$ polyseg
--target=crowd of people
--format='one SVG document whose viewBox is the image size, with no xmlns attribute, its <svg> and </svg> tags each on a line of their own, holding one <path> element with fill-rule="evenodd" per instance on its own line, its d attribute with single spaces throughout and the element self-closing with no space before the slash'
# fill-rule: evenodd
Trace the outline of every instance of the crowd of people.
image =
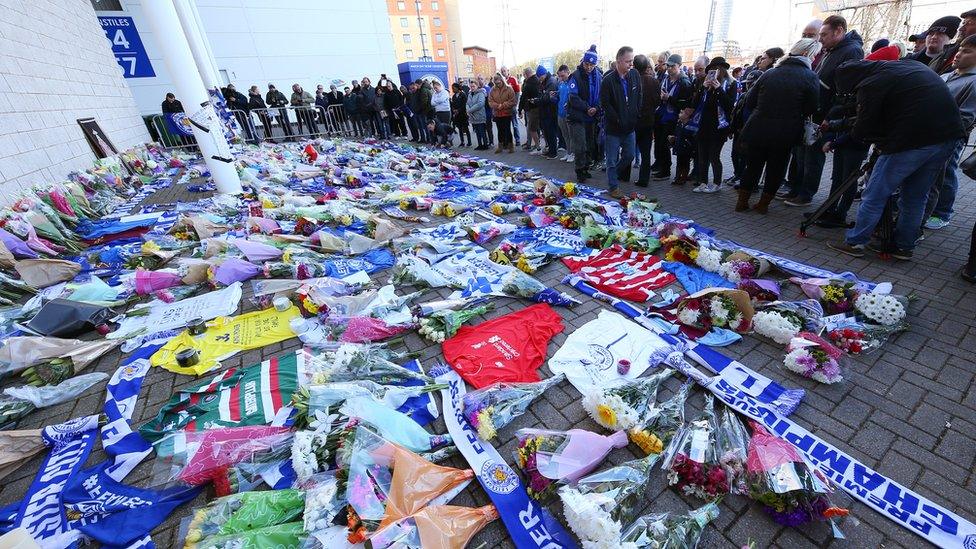
<svg viewBox="0 0 976 549">
<path fill-rule="evenodd" d="M 289 99 L 270 83 L 264 98 L 256 85 L 244 96 L 231 85 L 224 90 L 228 104 L 240 118 L 253 110 L 267 131 L 275 117 L 287 137 L 293 134 L 284 106 L 295 107 L 299 135 L 320 123 L 359 135 L 453 147 L 456 134 L 459 146 L 510 154 L 519 146 L 533 154 L 573 163 L 578 181 L 591 180 L 593 171 L 605 170 L 609 196 L 620 197 L 619 182 L 630 181 L 636 168 L 635 185 L 645 187 L 653 180 L 693 186 L 692 192 L 712 194 L 729 185 L 738 191 L 735 211 L 765 214 L 777 198 L 787 207 L 810 207 L 819 190 L 827 155 L 833 156 L 829 205 L 814 221 L 825 228 L 849 228 L 844 239 L 829 246 L 850 256 L 863 257 L 866 247 L 907 261 L 926 230 L 938 230 L 950 224 L 959 183 L 958 168 L 966 140 L 976 120 L 976 9 L 959 15 L 938 18 L 924 33 L 909 36 L 910 48 L 897 40 L 878 39 L 865 56 L 862 37 L 838 14 L 810 22 L 790 49 L 768 48 L 749 65 L 732 68 L 726 58 L 699 56 L 688 69 L 680 55 L 664 52 L 652 56 L 636 55 L 631 47 L 621 47 L 603 72 L 595 45 L 587 49 L 576 68 L 561 65 L 553 75 L 542 65 L 516 79 L 505 66 L 489 80 L 481 76 L 452 83 L 449 90 L 436 78 L 398 86 L 383 74 L 375 87 L 367 76 L 343 88 L 318 86 L 314 97 L 295 83 Z M 871 242 L 879 222 L 894 211 L 898 213 L 892 238 Z M 976 283 L 976 238 L 962 277 Z M 727 175 L 721 154 L 729 141 L 732 173 Z M 853 225 L 847 219 L 858 195 L 860 200 Z M 852 181 L 861 176 L 868 182 L 862 193 Z M 256 138 L 254 124 L 244 124 L 249 138 Z M 519 133 L 524 121 L 524 145 Z"/>
</svg>

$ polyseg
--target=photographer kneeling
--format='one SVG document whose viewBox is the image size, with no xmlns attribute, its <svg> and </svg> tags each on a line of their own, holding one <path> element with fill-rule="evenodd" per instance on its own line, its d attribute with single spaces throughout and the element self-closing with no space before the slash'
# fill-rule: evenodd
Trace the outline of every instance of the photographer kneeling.
<svg viewBox="0 0 976 549">
<path fill-rule="evenodd" d="M 856 94 L 856 117 L 851 128 L 851 137 L 874 145 L 880 154 L 863 192 L 854 227 L 846 232 L 846 241 L 827 244 L 831 248 L 854 257 L 861 256 L 883 214 L 888 199 L 899 189 L 898 214 L 893 247 L 870 246 L 872 250 L 883 253 L 890 252 L 895 259 L 910 260 L 924 213 L 928 193 L 964 131 L 958 108 L 944 81 L 924 65 L 900 61 L 875 62 L 863 60 L 845 62 L 837 69 L 836 78 L 837 94 Z"/>
</svg>

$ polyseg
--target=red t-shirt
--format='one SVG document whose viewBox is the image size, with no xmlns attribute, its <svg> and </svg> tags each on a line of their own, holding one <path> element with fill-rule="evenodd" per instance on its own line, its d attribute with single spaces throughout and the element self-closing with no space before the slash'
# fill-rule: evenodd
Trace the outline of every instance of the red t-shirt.
<svg viewBox="0 0 976 549">
<path fill-rule="evenodd" d="M 515 78 L 511 76 L 510 75 L 507 79 L 507 82 L 510 87 L 511 86 L 516 94 L 520 93 L 520 87 Z"/>
<path fill-rule="evenodd" d="M 482 323 L 476 326 L 462 326 L 454 337 L 443 342 L 442 347 L 445 358 L 464 380 L 476 388 L 481 388 L 496 382 L 537 382 L 541 380 L 536 370 L 546 358 L 548 341 L 563 330 L 561 318 L 548 304 L 541 303 Z"/>
</svg>

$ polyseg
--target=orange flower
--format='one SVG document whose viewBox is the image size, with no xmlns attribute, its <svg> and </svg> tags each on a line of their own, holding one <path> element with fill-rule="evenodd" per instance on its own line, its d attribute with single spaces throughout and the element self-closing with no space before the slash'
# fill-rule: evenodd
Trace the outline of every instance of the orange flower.
<svg viewBox="0 0 976 549">
<path fill-rule="evenodd" d="M 844 508 L 836 507 L 830 507 L 823 512 L 823 517 L 826 519 L 830 519 L 838 517 L 844 517 L 849 515 L 849 510 Z"/>
</svg>

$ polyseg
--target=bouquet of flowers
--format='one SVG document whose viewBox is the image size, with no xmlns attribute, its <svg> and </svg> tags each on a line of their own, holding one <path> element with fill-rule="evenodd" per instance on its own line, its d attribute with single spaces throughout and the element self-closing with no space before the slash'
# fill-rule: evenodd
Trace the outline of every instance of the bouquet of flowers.
<svg viewBox="0 0 976 549">
<path fill-rule="evenodd" d="M 512 269 L 501 279 L 501 292 L 510 297 L 521 297 L 542 303 L 547 303 L 558 306 L 574 306 L 580 302 L 564 293 L 547 287 L 539 281 L 518 269 Z"/>
<path fill-rule="evenodd" d="M 489 241 L 494 237 L 507 234 L 516 230 L 518 226 L 508 223 L 500 223 L 496 221 L 486 221 L 484 222 L 470 225 L 465 227 L 465 230 L 471 240 L 477 244 L 482 245 Z"/>
<path fill-rule="evenodd" d="M 563 504 L 566 521 L 583 543 L 584 547 L 624 547 L 621 543 L 623 525 L 635 520 L 639 504 L 644 497 L 651 470 L 658 458 L 655 454 L 642 459 L 626 462 L 621 465 L 581 478 L 575 487 L 564 486 L 557 491 Z"/>
<path fill-rule="evenodd" d="M 628 434 L 631 440 L 647 454 L 661 454 L 670 443 L 675 435 L 684 426 L 684 413 L 685 403 L 694 383 L 690 378 L 679 389 L 676 394 L 658 406 L 650 399 L 648 408 L 641 416 L 635 426 L 628 430 Z"/>
<path fill-rule="evenodd" d="M 692 327 L 708 331 L 715 327 L 727 328 L 739 333 L 744 333 L 748 331 L 754 321 L 754 310 L 748 295 L 745 291 L 713 288 L 708 288 L 686 297 L 677 304 L 677 318 L 680 323 Z"/>
<path fill-rule="evenodd" d="M 655 201 L 630 200 L 627 205 L 627 224 L 632 227 L 652 229 L 658 225 L 667 215 L 655 211 L 659 203 Z"/>
<path fill-rule="evenodd" d="M 635 520 L 622 534 L 621 547 L 633 547 L 663 549 L 695 549 L 706 525 L 719 516 L 719 508 L 715 502 L 710 502 L 700 507 L 681 514 L 672 512 L 654 513 L 642 516 Z"/>
<path fill-rule="evenodd" d="M 331 527 L 335 518 L 347 503 L 340 492 L 340 483 L 334 471 L 314 475 L 304 482 L 300 482 L 298 486 L 304 490 L 305 497 L 303 518 L 305 532 L 311 533 L 324 531 Z"/>
<path fill-rule="evenodd" d="M 420 335 L 434 343 L 441 343 L 454 336 L 463 324 L 476 316 L 484 314 L 494 308 L 493 303 L 484 304 L 457 310 L 450 309 L 437 311 L 426 317 L 418 319 Z"/>
<path fill-rule="evenodd" d="M 767 304 L 753 316 L 753 329 L 757 334 L 767 337 L 780 344 L 786 344 L 801 331 L 805 329 L 814 332 L 819 331 L 823 324 L 823 311 L 820 305 L 816 300 L 809 299 L 795 302 L 778 301 Z"/>
<path fill-rule="evenodd" d="M 532 429 L 521 429 L 516 432 L 518 445 L 515 451 L 516 462 L 527 481 L 527 491 L 529 496 L 541 502 L 547 501 L 555 492 L 555 482 L 561 481 L 572 484 L 582 476 L 588 473 L 600 463 L 613 448 L 621 448 L 627 445 L 627 436 L 621 430 L 608 437 L 580 429 L 574 429 L 567 431 L 555 431 Z"/>
<path fill-rule="evenodd" d="M 301 520 L 293 522 L 245 531 L 239 533 L 222 535 L 205 538 L 191 548 L 193 549 L 253 549 L 271 547 L 301 547 L 307 537 Z"/>
<path fill-rule="evenodd" d="M 501 216 L 510 213 L 514 213 L 522 211 L 522 207 L 521 204 L 513 202 L 509 203 L 496 201 L 491 203 L 489 209 L 494 215 Z"/>
<path fill-rule="evenodd" d="M 475 474 L 469 469 L 463 470 L 435 465 L 413 453 L 385 440 L 360 425 L 356 430 L 347 468 L 346 495 L 349 505 L 347 513 L 349 531 L 348 540 L 351 544 L 365 541 L 373 533 L 391 523 L 418 512 L 436 498 L 443 498 L 448 500 L 470 482 Z"/>
<path fill-rule="evenodd" d="M 685 495 L 694 496 L 704 500 L 713 500 L 729 492 L 730 488 L 727 473 L 719 460 L 718 447 L 716 438 L 717 424 L 714 411 L 713 397 L 709 392 L 705 397 L 705 406 L 701 415 L 680 430 L 667 449 L 661 466 L 668 471 L 667 477 L 670 486 L 675 486 Z"/>
<path fill-rule="evenodd" d="M 301 280 L 324 277 L 328 275 L 329 271 L 327 265 L 320 262 L 305 262 L 299 259 L 297 263 L 277 262 L 265 262 L 263 268 L 263 277 L 268 278 L 295 279 Z"/>
<path fill-rule="evenodd" d="M 399 385 L 408 380 L 414 380 L 427 384 L 433 384 L 433 379 L 425 374 L 416 372 L 392 362 L 408 358 L 412 355 L 395 352 L 382 344 L 341 343 L 332 348 L 321 350 L 307 350 L 300 351 L 305 373 L 313 386 L 332 382 L 353 381 L 372 381 L 381 385 Z"/>
<path fill-rule="evenodd" d="M 540 267 L 544 265 L 548 262 L 548 254 L 527 250 L 525 244 L 517 244 L 506 241 L 503 242 L 489 254 L 489 258 L 496 263 L 513 266 L 522 271 L 528 274 L 532 274 Z"/>
<path fill-rule="evenodd" d="M 760 425 L 752 421 L 753 435 L 748 447 L 747 469 L 750 497 L 763 505 L 764 510 L 777 523 L 786 526 L 798 526 L 814 520 L 829 520 L 847 515 L 849 510 L 833 506 L 828 498 L 831 488 L 829 482 L 817 468 L 808 464 L 791 444 L 773 435 Z"/>
<path fill-rule="evenodd" d="M 461 204 L 448 201 L 435 201 L 430 208 L 431 215 L 442 215 L 449 218 L 457 217 L 457 215 L 468 211 L 474 209 L 474 206 L 469 204 Z"/>
<path fill-rule="evenodd" d="M 767 260 L 758 258 L 742 251 L 737 251 L 728 255 L 723 262 L 719 265 L 718 273 L 725 278 L 734 283 L 738 283 L 744 279 L 758 278 L 770 270 L 770 264 Z"/>
<path fill-rule="evenodd" d="M 708 272 L 718 272 L 722 264 L 724 255 L 722 251 L 714 248 L 702 242 L 699 247 L 697 256 L 695 259 L 695 264 Z"/>
<path fill-rule="evenodd" d="M 335 454 L 346 428 L 340 424 L 338 416 L 329 416 L 329 419 L 325 421 L 326 425 L 319 426 L 314 430 L 302 430 L 295 432 L 291 447 L 291 462 L 299 482 L 305 482 L 315 474 L 328 470 L 329 463 L 335 461 Z"/>
<path fill-rule="evenodd" d="M 736 414 L 731 408 L 723 406 L 721 417 L 716 434 L 717 445 L 719 454 L 719 462 L 725 470 L 731 494 L 744 495 L 748 494 L 748 485 L 746 477 L 746 465 L 749 436 L 745 426 Z"/>
<path fill-rule="evenodd" d="M 184 541 L 184 549 L 211 546 L 208 538 L 236 534 L 292 522 L 302 515 L 306 494 L 299 490 L 291 489 L 248 492 L 221 497 L 212 501 L 208 505 L 193 512 Z"/>
<path fill-rule="evenodd" d="M 902 323 L 906 316 L 908 298 L 888 294 L 868 293 L 862 293 L 855 298 L 854 305 L 856 312 L 873 322 L 885 326 L 896 326 Z"/>
<path fill-rule="evenodd" d="M 784 364 L 787 369 L 803 376 L 825 384 L 832 384 L 842 381 L 843 377 L 840 361 L 843 352 L 831 344 L 826 340 L 814 334 L 807 332 L 800 332 L 792 339 L 787 347 L 787 353 L 784 359 Z"/>
<path fill-rule="evenodd" d="M 397 286 L 415 286 L 419 288 L 433 288 L 450 286 L 450 282 L 441 274 L 431 268 L 427 262 L 414 255 L 402 253 L 397 255 L 397 257 L 391 278 L 391 283 Z"/>
<path fill-rule="evenodd" d="M 616 386 L 602 388 L 594 386 L 583 395 L 582 404 L 584 408 L 594 421 L 603 427 L 610 430 L 629 430 L 636 426 L 642 414 L 647 412 L 648 406 L 654 402 L 660 384 L 672 374 L 673 370 L 669 369 L 658 374 L 647 377 L 634 379 Z"/>
<path fill-rule="evenodd" d="M 329 316 L 319 318 L 326 335 L 325 341 L 348 343 L 370 343 L 392 338 L 415 327 L 413 323 L 401 324 L 389 324 L 382 319 L 366 316 Z"/>
<path fill-rule="evenodd" d="M 793 277 L 789 280 L 798 284 L 805 295 L 820 302 L 826 314 L 831 315 L 850 312 L 854 310 L 855 299 L 862 293 L 858 285 L 850 281 L 838 279 L 806 278 Z"/>
<path fill-rule="evenodd" d="M 689 236 L 681 235 L 670 235 L 659 238 L 663 253 L 663 258 L 667 261 L 675 261 L 690 265 L 695 265 L 699 252 L 699 246 L 698 242 Z"/>
<path fill-rule="evenodd" d="M 512 383 L 500 382 L 466 393 L 462 401 L 462 413 L 470 425 L 476 429 L 483 440 L 489 441 L 497 435 L 497 431 L 525 412 L 530 404 L 547 389 L 558 384 L 566 378 L 562 373 L 542 381 L 533 383 Z"/>
<path fill-rule="evenodd" d="M 764 279 L 744 279 L 737 284 L 737 289 L 744 291 L 748 294 L 754 304 L 775 301 L 779 300 L 781 291 L 779 283 L 774 280 Z"/>
</svg>

